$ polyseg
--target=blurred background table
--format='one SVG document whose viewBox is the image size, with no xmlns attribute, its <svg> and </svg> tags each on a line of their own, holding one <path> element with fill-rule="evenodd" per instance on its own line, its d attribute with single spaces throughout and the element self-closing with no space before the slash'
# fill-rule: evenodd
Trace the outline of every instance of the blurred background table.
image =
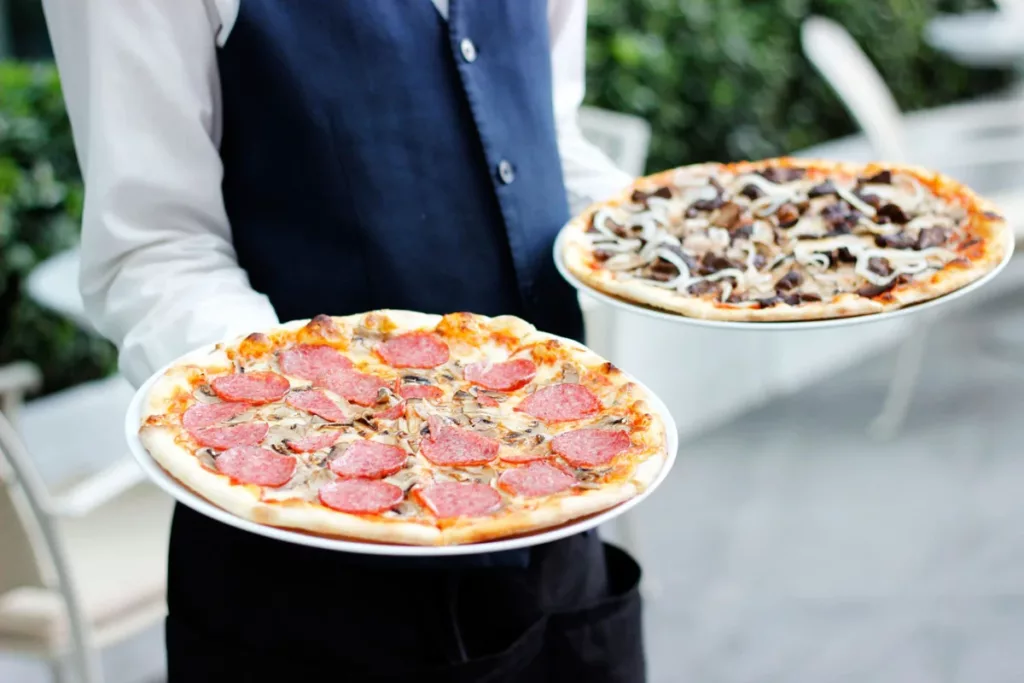
<svg viewBox="0 0 1024 683">
<path fill-rule="evenodd" d="M 37 266 L 28 276 L 26 286 L 28 295 L 40 305 L 71 320 L 84 329 L 94 332 L 94 328 L 85 313 L 84 306 L 79 292 L 78 281 L 80 266 L 80 256 L 77 248 L 72 248 L 56 255 Z"/>
</svg>

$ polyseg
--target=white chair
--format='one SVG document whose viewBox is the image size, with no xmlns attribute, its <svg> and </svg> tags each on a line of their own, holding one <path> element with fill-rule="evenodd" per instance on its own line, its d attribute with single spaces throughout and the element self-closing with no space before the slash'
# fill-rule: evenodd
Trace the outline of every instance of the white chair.
<svg viewBox="0 0 1024 683">
<path fill-rule="evenodd" d="M 642 117 L 585 106 L 579 109 L 578 123 L 585 138 L 600 149 L 614 162 L 616 166 L 632 176 L 641 176 L 645 169 L 651 135 L 651 128 L 649 123 Z"/>
<path fill-rule="evenodd" d="M 903 116 L 877 70 L 846 30 L 834 21 L 821 17 L 809 17 L 800 28 L 803 51 L 816 69 L 826 80 L 863 131 L 875 159 L 894 162 L 908 162 L 942 171 L 968 184 L 1008 209 L 1019 210 L 1024 192 L 1020 174 L 1007 174 L 1009 167 L 1024 171 L 1024 103 L 1019 99 L 995 99 L 955 105 Z M 935 318 L 931 315 L 921 318 L 901 347 L 882 410 L 871 424 L 871 431 L 878 437 L 889 438 L 897 432 L 905 420 L 921 365 L 928 331 Z M 1024 226 L 1024 215 L 1008 214 L 1019 240 Z M 817 150 L 805 150 L 803 156 L 814 156 L 826 150 L 823 146 Z"/>
<path fill-rule="evenodd" d="M 166 552 L 173 501 L 152 485 L 141 482 L 140 472 L 134 462 L 119 458 L 107 467 L 56 492 L 46 483 L 34 458 L 7 416 L 0 414 L 0 643 L 0 650 L 38 657 L 50 663 L 56 681 L 61 681 L 66 658 L 81 682 L 102 683 L 99 650 L 157 624 L 165 616 Z M 97 406 L 84 406 L 78 420 L 68 420 L 68 402 L 59 396 L 47 398 L 60 409 L 45 408 L 59 420 L 49 427 L 54 444 L 61 449 L 52 457 L 71 459 L 81 452 L 102 447 L 82 436 L 86 424 L 97 413 Z M 18 405 L 21 396 L 39 385 L 39 374 L 32 365 L 22 364 L 0 368 L 0 393 L 7 409 Z M 30 401 L 21 412 L 21 423 L 47 423 Z M 124 453 L 122 442 L 116 454 Z"/>
<path fill-rule="evenodd" d="M 26 292 L 36 303 L 67 318 L 83 329 L 90 331 L 94 329 L 85 312 L 78 285 L 80 262 L 80 255 L 78 247 L 73 247 L 52 256 L 36 266 L 29 274 L 25 283 Z"/>
</svg>

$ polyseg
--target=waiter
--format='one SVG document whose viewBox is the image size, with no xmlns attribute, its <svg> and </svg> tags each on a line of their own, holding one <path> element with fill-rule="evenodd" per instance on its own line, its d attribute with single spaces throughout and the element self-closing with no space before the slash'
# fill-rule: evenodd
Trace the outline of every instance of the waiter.
<svg viewBox="0 0 1024 683">
<path fill-rule="evenodd" d="M 166 363 L 197 346 L 321 313 L 340 315 L 381 308 L 519 315 L 546 332 L 581 339 L 582 319 L 574 293 L 557 275 L 550 256 L 554 236 L 573 210 L 622 188 L 631 180 L 582 139 L 575 121 L 583 93 L 586 0 L 45 0 L 44 6 L 86 185 L 81 284 L 85 306 L 99 329 L 119 346 L 121 372 L 137 386 Z M 637 565 L 589 533 L 534 548 L 461 558 L 415 560 L 351 555 L 284 543 L 234 529 L 178 505 L 170 543 L 167 646 L 170 683 L 315 680 L 636 682 L 644 680 Z"/>
</svg>

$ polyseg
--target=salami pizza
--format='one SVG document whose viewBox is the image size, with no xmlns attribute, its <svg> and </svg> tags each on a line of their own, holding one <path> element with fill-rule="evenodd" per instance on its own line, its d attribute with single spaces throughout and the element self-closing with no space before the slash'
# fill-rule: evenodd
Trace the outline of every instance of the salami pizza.
<svg viewBox="0 0 1024 683">
<path fill-rule="evenodd" d="M 643 389 L 608 362 L 580 344 L 543 333 L 521 319 L 458 313 L 440 316 L 401 311 L 378 311 L 346 317 L 319 316 L 258 332 L 187 355 L 158 376 L 147 393 L 140 431 L 141 442 L 164 471 L 200 496 L 238 516 L 258 523 L 329 536 L 397 544 L 438 545 L 469 543 L 523 534 L 567 523 L 620 504 L 648 488 L 667 461 L 665 428 Z"/>
<path fill-rule="evenodd" d="M 753 321 L 809 320 L 874 314 L 929 300 L 957 290 L 995 269 L 1012 246 L 1006 222 L 988 202 L 949 177 L 914 167 L 892 164 L 859 165 L 778 157 L 757 162 L 689 165 L 640 179 L 619 196 L 589 208 L 566 226 L 561 259 L 572 274 L 590 287 L 625 300 L 696 318 Z"/>
</svg>

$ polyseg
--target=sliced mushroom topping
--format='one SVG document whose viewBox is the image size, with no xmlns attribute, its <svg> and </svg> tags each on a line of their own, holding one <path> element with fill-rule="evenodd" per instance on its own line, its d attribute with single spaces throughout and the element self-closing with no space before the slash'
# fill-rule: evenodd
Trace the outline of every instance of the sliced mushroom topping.
<svg viewBox="0 0 1024 683">
<path fill-rule="evenodd" d="M 640 190 L 634 190 L 631 196 L 630 200 L 632 203 L 644 206 L 648 206 L 648 199 L 651 197 L 658 197 L 664 199 L 671 199 L 672 195 L 670 187 L 664 186 L 652 192 L 644 192 Z"/>
<path fill-rule="evenodd" d="M 797 206 L 792 203 L 785 203 L 780 206 L 776 213 L 778 221 L 780 227 L 785 228 L 791 227 L 799 221 L 800 217 L 800 212 Z"/>
<path fill-rule="evenodd" d="M 561 383 L 578 384 L 580 380 L 580 375 L 576 366 L 567 362 L 562 364 L 562 374 Z"/>
<path fill-rule="evenodd" d="M 196 455 L 202 465 L 203 465 L 209 469 L 216 471 L 216 466 L 215 462 L 216 454 L 212 449 L 207 448 L 203 448 L 196 451 Z"/>
<path fill-rule="evenodd" d="M 757 171 L 757 174 L 774 183 L 783 183 L 798 180 L 806 174 L 803 168 L 787 168 L 772 166 L 765 169 Z"/>
<path fill-rule="evenodd" d="M 878 296 L 892 289 L 896 283 L 896 279 L 884 285 L 867 284 L 859 288 L 856 292 L 859 296 L 870 298 Z"/>
<path fill-rule="evenodd" d="M 194 394 L 198 401 L 205 403 L 219 402 L 220 400 L 212 390 L 208 384 L 201 384 L 196 387 Z"/>
<path fill-rule="evenodd" d="M 900 232 L 892 235 L 877 235 L 875 238 L 875 244 L 879 247 L 883 248 L 906 249 L 914 248 L 917 242 L 914 237 L 904 232 Z"/>
<path fill-rule="evenodd" d="M 744 264 L 739 263 L 722 256 L 711 253 L 706 253 L 701 259 L 697 271 L 698 275 L 708 275 L 726 269 L 744 269 Z"/>
<path fill-rule="evenodd" d="M 797 270 L 791 270 L 776 283 L 776 290 L 789 291 L 802 284 L 803 282 L 803 277 Z"/>
<path fill-rule="evenodd" d="M 854 194 L 865 203 L 869 205 L 877 211 L 883 204 L 883 199 L 876 194 L 860 191 L 856 191 Z"/>
<path fill-rule="evenodd" d="M 869 204 L 860 199 L 855 193 L 841 187 L 837 187 L 836 194 L 847 203 L 862 214 L 869 216 L 875 216 L 875 209 Z"/>
<path fill-rule="evenodd" d="M 829 228 L 827 235 L 849 234 L 859 219 L 861 214 L 857 210 L 853 209 L 848 202 L 841 200 L 827 207 L 821 212 L 821 216 Z"/>
<path fill-rule="evenodd" d="M 674 244 L 664 244 L 659 247 L 658 251 L 659 257 L 675 263 L 675 260 L 671 258 L 671 254 L 675 256 L 686 266 L 688 270 L 694 270 L 697 266 L 697 262 L 695 258 L 684 251 L 682 247 Z"/>
<path fill-rule="evenodd" d="M 700 199 L 694 202 L 690 207 L 699 211 L 713 211 L 723 206 L 725 202 L 720 194 L 712 199 Z"/>
<path fill-rule="evenodd" d="M 705 280 L 701 280 L 689 286 L 686 290 L 691 294 L 695 295 L 714 294 L 717 296 L 721 290 L 720 284 Z"/>
<path fill-rule="evenodd" d="M 887 219 L 893 223 L 901 225 L 907 223 L 910 219 L 897 204 L 887 203 L 878 209 L 876 218 L 879 217 Z"/>
<path fill-rule="evenodd" d="M 814 198 L 828 195 L 832 195 L 836 193 L 836 188 L 830 179 L 812 187 L 808 192 L 808 198 Z"/>
<path fill-rule="evenodd" d="M 711 221 L 715 225 L 730 230 L 739 223 L 742 212 L 742 207 L 733 202 L 729 202 L 722 205 L 713 215 Z"/>
<path fill-rule="evenodd" d="M 833 263 L 856 263 L 857 258 L 847 247 L 842 247 L 833 252 L 832 259 L 831 259 Z"/>
<path fill-rule="evenodd" d="M 752 222 L 741 222 L 730 231 L 731 240 L 732 244 L 741 239 L 749 239 L 752 237 L 754 228 Z"/>
<path fill-rule="evenodd" d="M 662 258 L 658 258 L 646 268 L 644 275 L 646 278 L 661 282 L 668 282 L 674 279 L 680 274 L 679 269 L 672 263 Z"/>
<path fill-rule="evenodd" d="M 915 245 L 918 250 L 922 250 L 934 247 L 942 246 L 948 240 L 949 232 L 945 229 L 941 227 L 929 227 L 921 230 Z"/>
<path fill-rule="evenodd" d="M 751 200 L 757 199 L 767 194 L 761 189 L 752 183 L 748 183 L 741 189 L 740 194 Z"/>
<path fill-rule="evenodd" d="M 890 170 L 883 170 L 868 178 L 864 179 L 864 183 L 887 184 L 891 184 L 892 180 L 892 175 Z"/>
<path fill-rule="evenodd" d="M 868 270 L 884 277 L 891 275 L 893 273 L 893 269 L 890 263 L 887 259 L 880 257 L 873 257 L 868 259 L 867 266 Z"/>
<path fill-rule="evenodd" d="M 614 221 L 607 210 L 599 210 L 594 213 L 592 217 L 588 232 L 597 232 L 613 239 L 629 237 L 628 230 L 625 226 Z"/>
</svg>

